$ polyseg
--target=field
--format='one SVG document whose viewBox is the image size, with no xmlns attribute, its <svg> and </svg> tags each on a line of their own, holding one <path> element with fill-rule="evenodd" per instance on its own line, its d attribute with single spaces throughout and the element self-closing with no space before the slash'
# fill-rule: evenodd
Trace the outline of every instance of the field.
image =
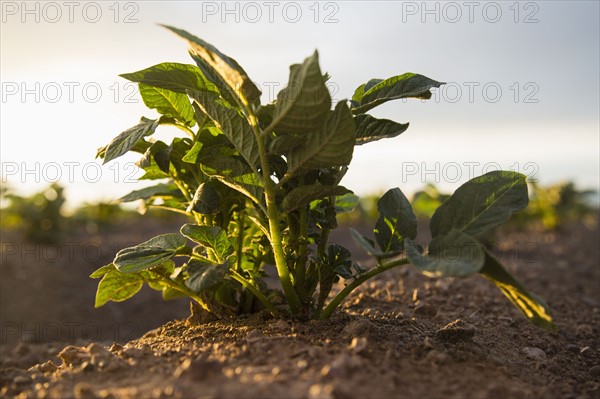
<svg viewBox="0 0 600 399">
<path fill-rule="evenodd" d="M 551 307 L 559 331 L 551 333 L 532 326 L 493 285 L 478 277 L 437 279 L 425 277 L 407 265 L 381 274 L 378 279 L 356 290 L 333 317 L 324 321 L 297 322 L 290 319 L 275 319 L 265 311 L 231 321 L 212 320 L 196 310 L 191 316 L 188 300 L 161 301 L 159 294 L 145 287 L 141 294 L 124 303 L 111 303 L 99 309 L 93 309 L 96 281 L 87 278 L 93 270 L 111 261 L 116 250 L 164 232 L 177 231 L 180 220 L 134 220 L 103 228 L 92 234 L 83 229 L 66 234 L 60 247 L 53 244 L 20 244 L 18 251 L 9 244 L 19 242 L 19 231 L 3 231 L 2 275 L 1 282 L 2 346 L 0 380 L 2 397 L 98 397 L 105 398 L 150 397 L 255 397 L 362 398 L 366 397 L 597 398 L 600 388 L 600 349 L 598 345 L 600 314 L 599 221 L 597 213 L 591 220 L 572 222 L 552 232 L 535 223 L 524 229 L 502 230 L 492 251 L 534 292 L 543 296 Z M 361 254 L 361 250 L 354 247 L 345 225 L 331 238 Z M 367 233 L 365 226 L 354 224 L 355 228 Z"/>
</svg>

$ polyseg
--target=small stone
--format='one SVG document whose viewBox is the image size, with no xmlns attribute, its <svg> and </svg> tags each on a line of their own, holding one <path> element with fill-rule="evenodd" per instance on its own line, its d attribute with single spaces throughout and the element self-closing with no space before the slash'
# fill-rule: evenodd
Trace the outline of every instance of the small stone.
<svg viewBox="0 0 600 399">
<path fill-rule="evenodd" d="M 62 361 L 65 366 L 70 366 L 77 365 L 82 363 L 86 360 L 90 358 L 90 355 L 84 348 L 72 346 L 67 346 L 57 355 Z"/>
<path fill-rule="evenodd" d="M 288 324 L 285 320 L 280 319 L 275 322 L 271 324 L 272 328 L 276 329 L 277 330 L 289 330 L 290 328 Z"/>
<path fill-rule="evenodd" d="M 474 326 L 463 321 L 459 319 L 452 322 L 448 324 L 442 328 L 436 331 L 436 338 L 442 341 L 451 342 L 453 343 L 461 341 L 468 341 L 473 339 L 476 330 Z"/>
<path fill-rule="evenodd" d="M 359 336 L 367 336 L 371 334 L 376 330 L 376 326 L 372 322 L 367 319 L 355 319 L 347 324 L 343 329 L 343 333 L 354 337 Z"/>
<path fill-rule="evenodd" d="M 598 377 L 600 376 L 600 365 L 597 365 L 592 367 L 588 370 L 588 374 L 593 378 Z"/>
<path fill-rule="evenodd" d="M 349 348 L 353 353 L 357 354 L 365 350 L 368 344 L 367 338 L 363 337 L 354 337 L 349 347 Z"/>
<path fill-rule="evenodd" d="M 28 371 L 32 372 L 51 373 L 57 370 L 59 368 L 55 364 L 50 361 L 40 364 L 38 364 L 30 368 Z"/>
<path fill-rule="evenodd" d="M 580 355 L 587 358 L 587 357 L 591 357 L 593 353 L 593 350 L 588 346 L 581 348 L 580 353 Z"/>
<path fill-rule="evenodd" d="M 428 316 L 429 316 L 433 317 L 437 315 L 437 309 L 434 307 L 430 305 L 424 304 L 422 304 L 415 307 L 414 312 L 415 315 Z"/>
<path fill-rule="evenodd" d="M 427 336 L 424 338 L 423 345 L 426 349 L 433 349 L 434 347 L 433 343 L 432 343 L 430 338 Z"/>
<path fill-rule="evenodd" d="M 109 351 L 115 353 L 113 352 L 118 352 L 122 350 L 123 350 L 123 346 L 117 343 L 113 343 L 109 349 Z"/>
<path fill-rule="evenodd" d="M 536 361 L 541 362 L 545 361 L 547 359 L 547 355 L 546 354 L 542 349 L 533 347 L 526 347 L 522 349 L 522 352 L 529 358 Z"/>
</svg>

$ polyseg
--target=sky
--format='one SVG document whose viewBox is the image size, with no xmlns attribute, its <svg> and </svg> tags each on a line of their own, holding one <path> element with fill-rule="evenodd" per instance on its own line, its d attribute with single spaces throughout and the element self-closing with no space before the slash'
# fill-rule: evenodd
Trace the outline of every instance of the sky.
<svg viewBox="0 0 600 399">
<path fill-rule="evenodd" d="M 382 192 L 396 186 L 409 195 L 429 181 L 450 192 L 472 177 L 497 169 L 516 170 L 545 185 L 572 179 L 582 188 L 600 189 L 600 134 L 599 1 L 467 2 L 357 1 L 236 2 L 210 1 L 67 1 L 41 2 L 1 1 L 0 78 L 1 82 L 0 149 L 2 183 L 21 193 L 37 192 L 55 180 L 64 185 L 71 205 L 88 202 L 110 201 L 147 184 L 136 180 L 141 174 L 134 166 L 136 155 L 128 155 L 103 166 L 94 158 L 96 150 L 122 131 L 136 124 L 141 116 L 156 117 L 155 111 L 145 109 L 135 86 L 117 75 L 135 71 L 166 61 L 191 63 L 185 42 L 156 24 L 161 23 L 179 27 L 209 42 L 238 61 L 263 91 L 262 103 L 271 102 L 287 82 L 290 64 L 299 63 L 318 48 L 321 68 L 332 76 L 329 86 L 334 102 L 351 97 L 356 87 L 372 78 L 386 78 L 410 71 L 447 83 L 429 101 L 411 100 L 390 102 L 372 111 L 372 115 L 412 124 L 402 136 L 357 147 L 351 167 L 342 184 L 360 195 Z M 159 128 L 157 138 L 171 137 L 174 132 Z"/>
</svg>

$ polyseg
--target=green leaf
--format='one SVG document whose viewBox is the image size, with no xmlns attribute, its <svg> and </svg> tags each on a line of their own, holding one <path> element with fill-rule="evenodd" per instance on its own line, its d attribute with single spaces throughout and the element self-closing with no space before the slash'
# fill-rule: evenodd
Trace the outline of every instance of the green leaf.
<svg viewBox="0 0 600 399">
<path fill-rule="evenodd" d="M 99 282 L 96 295 L 95 303 L 95 307 L 98 308 L 110 301 L 121 302 L 130 298 L 136 294 L 141 288 L 143 284 L 143 281 L 139 275 L 122 273 L 118 271 L 111 271 L 103 276 L 102 280 Z"/>
<path fill-rule="evenodd" d="M 469 235 L 476 236 L 504 222 L 515 212 L 524 209 L 528 203 L 526 176 L 516 172 L 508 171 L 493 171 L 469 181 L 463 185 L 436 210 L 430 222 L 430 229 L 433 237 L 447 234 L 453 229 L 457 229 Z"/>
<path fill-rule="evenodd" d="M 98 278 L 102 277 L 108 273 L 116 270 L 116 269 L 113 263 L 106 265 L 101 267 L 92 273 L 89 277 L 92 278 Z"/>
<path fill-rule="evenodd" d="M 422 75 L 411 73 L 404 73 L 406 74 L 396 76 L 383 80 L 373 79 L 366 84 L 359 87 L 352 98 L 353 104 L 352 113 L 357 114 L 364 113 L 373 108 L 381 104 L 391 100 L 406 98 L 414 98 L 429 99 L 431 95 L 430 89 L 439 87 L 444 83 L 433 80 Z"/>
<path fill-rule="evenodd" d="M 195 260 L 196 266 L 190 269 L 190 277 L 186 282 L 186 286 L 198 293 L 202 292 L 223 282 L 231 266 L 230 265 L 229 261 L 227 261 L 222 264 L 212 265 L 196 261 Z"/>
<path fill-rule="evenodd" d="M 191 224 L 184 224 L 181 229 L 181 234 L 195 242 L 200 244 L 209 249 L 213 250 L 220 262 L 223 262 L 224 260 L 233 250 L 232 246 L 228 238 L 226 231 L 217 226 L 207 226 Z"/>
<path fill-rule="evenodd" d="M 492 256 L 489 252 L 485 251 L 485 262 L 483 268 L 478 272 L 492 281 L 515 306 L 520 309 L 527 318 L 533 323 L 538 326 L 553 331 L 557 329 L 552 321 L 549 308 L 541 298 L 525 289 L 500 263 L 496 258 Z"/>
<path fill-rule="evenodd" d="M 281 135 L 273 138 L 269 145 L 269 154 L 283 155 L 287 154 L 289 151 L 305 143 L 306 138 L 301 136 L 287 135 Z"/>
<path fill-rule="evenodd" d="M 378 119 L 366 114 L 361 114 L 354 117 L 356 128 L 356 145 L 360 145 L 386 138 L 392 138 L 397 136 L 406 131 L 409 126 L 409 123 L 403 124 L 385 119 Z"/>
<path fill-rule="evenodd" d="M 139 84 L 140 94 L 146 106 L 152 109 L 156 109 L 161 114 L 172 117 L 180 121 L 187 126 L 193 126 L 195 123 L 194 114 L 194 110 L 189 100 L 187 95 L 164 89 L 143 84 Z"/>
<path fill-rule="evenodd" d="M 376 240 L 379 246 L 383 252 L 400 251 L 404 248 L 403 242 L 405 237 L 416 238 L 417 232 L 417 219 L 408 200 L 398 187 L 387 191 L 379 200 L 377 204 L 379 215 L 374 231 Z"/>
<path fill-rule="evenodd" d="M 319 67 L 317 50 L 311 57 L 306 58 L 302 64 L 295 64 L 290 67 L 289 81 L 286 87 L 278 93 L 272 125 L 278 134 L 293 134 L 310 133 L 321 127 L 331 107 L 331 98 Z"/>
<path fill-rule="evenodd" d="M 202 157 L 201 162 L 202 172 L 209 176 L 213 176 L 217 175 L 222 176 L 236 177 L 248 174 L 253 172 L 243 158 L 236 156 L 210 156 L 208 157 Z"/>
<path fill-rule="evenodd" d="M 203 147 L 203 143 L 200 141 L 195 141 L 193 145 L 189 152 L 182 158 L 182 161 L 194 164 L 198 162 L 198 158 L 199 154 Z"/>
<path fill-rule="evenodd" d="M 164 173 L 166 174 L 169 172 L 170 164 L 170 153 L 172 149 L 168 146 L 162 141 L 156 141 L 148 148 L 141 159 L 136 162 L 137 166 L 145 170 L 155 165 Z"/>
<path fill-rule="evenodd" d="M 142 117 L 139 124 L 121 133 L 108 144 L 105 150 L 103 165 L 110 161 L 123 155 L 133 148 L 140 139 L 153 133 L 158 125 L 159 121 Z"/>
<path fill-rule="evenodd" d="M 208 67 L 214 72 L 227 84 L 231 91 L 239 95 L 244 98 L 249 102 L 255 103 L 259 100 L 261 93 L 248 76 L 242 67 L 232 58 L 222 53 L 212 45 L 193 35 L 185 31 L 166 25 L 161 25 L 188 41 L 190 45 L 190 53 L 196 62 L 201 61 L 199 65 L 205 74 Z"/>
<path fill-rule="evenodd" d="M 350 212 L 354 210 L 358 204 L 360 199 L 359 197 L 351 193 L 348 193 L 343 195 L 337 196 L 335 202 L 335 207 L 336 213 L 343 213 Z"/>
<path fill-rule="evenodd" d="M 227 186 L 239 192 L 264 209 L 264 190 L 262 182 L 256 173 L 248 174 L 234 177 L 222 176 L 216 175 L 212 177 Z"/>
<path fill-rule="evenodd" d="M 195 100 L 200 107 L 222 131 L 223 133 L 236 148 L 252 168 L 256 171 L 260 162 L 258 146 L 253 130 L 244 118 L 234 109 L 226 105 L 218 96 L 213 93 L 196 91 L 187 93 Z"/>
<path fill-rule="evenodd" d="M 389 258 L 399 255 L 400 251 L 383 252 L 376 249 L 373 241 L 364 236 L 354 229 L 350 228 L 351 237 L 357 245 L 364 249 L 367 254 L 380 259 Z"/>
<path fill-rule="evenodd" d="M 330 112 L 324 125 L 318 130 L 310 134 L 306 134 L 306 140 L 304 144 L 291 150 L 288 156 L 288 170 L 287 174 L 294 175 L 302 171 L 337 166 L 345 166 L 349 164 L 352 158 L 356 134 L 354 121 L 350 111 L 345 101 L 340 101 L 337 105 L 334 111 Z"/>
<path fill-rule="evenodd" d="M 193 210 L 201 214 L 208 215 L 217 213 L 219 210 L 219 205 L 220 197 L 215 185 L 215 181 L 210 180 L 199 185 L 186 211 L 189 213 Z"/>
<path fill-rule="evenodd" d="M 129 202 L 141 199 L 145 200 L 153 197 L 159 195 L 165 195 L 176 196 L 180 194 L 176 186 L 172 184 L 160 184 L 148 187 L 138 190 L 133 191 L 117 200 L 117 202 Z"/>
<path fill-rule="evenodd" d="M 157 88 L 168 90 L 178 93 L 185 94 L 187 90 L 202 90 L 217 91 L 216 87 L 205 78 L 201 70 L 197 67 L 193 65 L 169 62 L 155 65 L 146 69 L 131 73 L 121 74 L 120 76 L 128 80 Z"/>
<path fill-rule="evenodd" d="M 485 255 L 476 239 L 457 230 L 452 230 L 449 234 L 434 238 L 430 244 L 429 249 L 429 255 L 425 256 L 420 253 L 413 242 L 408 237 L 405 241 L 405 248 L 407 257 L 412 264 L 423 273 L 434 276 L 450 277 L 461 277 L 476 273 L 483 267 Z"/>
<path fill-rule="evenodd" d="M 282 201 L 282 211 L 287 213 L 306 205 L 317 199 L 332 196 L 336 196 L 351 193 L 351 191 L 344 187 L 340 186 L 324 186 L 318 183 L 310 185 L 298 187 L 290 191 Z"/>
<path fill-rule="evenodd" d="M 133 247 L 126 248 L 118 252 L 113 263 L 120 272 L 127 273 L 131 273 L 149 269 L 158 266 L 174 256 L 180 250 L 185 247 L 186 241 L 180 234 L 173 233 L 156 236 L 145 242 Z"/>
</svg>

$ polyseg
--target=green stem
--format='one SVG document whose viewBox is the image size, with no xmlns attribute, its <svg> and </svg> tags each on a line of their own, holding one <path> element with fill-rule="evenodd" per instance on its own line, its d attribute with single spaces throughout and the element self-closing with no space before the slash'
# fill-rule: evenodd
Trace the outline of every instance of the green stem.
<svg viewBox="0 0 600 399">
<path fill-rule="evenodd" d="M 269 312 L 276 316 L 279 314 L 273 304 L 269 301 L 267 297 L 251 283 L 235 270 L 230 270 L 232 278 L 239 282 L 257 297 Z"/>
<path fill-rule="evenodd" d="M 192 140 L 195 140 L 196 136 L 194 132 L 189 128 L 186 126 L 175 123 L 164 123 L 160 125 L 168 126 L 172 126 L 176 127 L 185 132 L 190 136 Z"/>
<path fill-rule="evenodd" d="M 161 277 L 157 281 L 169 287 L 178 291 L 191 298 L 195 301 L 204 309 L 209 313 L 214 314 L 211 310 L 209 305 L 198 295 L 193 291 L 185 286 L 179 284 L 175 282 L 169 278 L 160 274 L 154 273 Z M 215 314 L 215 316 L 219 316 Z"/>
<path fill-rule="evenodd" d="M 275 189 L 273 180 L 271 179 L 265 140 L 260 131 L 258 125 L 258 121 L 253 113 L 250 112 L 248 116 L 251 127 L 252 126 L 257 142 L 263 175 L 266 205 L 267 205 L 267 216 L 269 220 L 270 240 L 280 281 L 291 311 L 294 315 L 298 313 L 300 309 L 300 301 L 292 283 L 282 244 L 282 236 L 279 224 L 280 217 L 276 202 Z"/>
<path fill-rule="evenodd" d="M 367 280 L 381 273 L 398 266 L 409 263 L 407 259 L 399 259 L 376 267 L 363 274 L 355 279 L 336 295 L 320 314 L 318 319 L 325 319 L 331 316 L 333 312 L 348 295 L 355 289 Z"/>
</svg>

